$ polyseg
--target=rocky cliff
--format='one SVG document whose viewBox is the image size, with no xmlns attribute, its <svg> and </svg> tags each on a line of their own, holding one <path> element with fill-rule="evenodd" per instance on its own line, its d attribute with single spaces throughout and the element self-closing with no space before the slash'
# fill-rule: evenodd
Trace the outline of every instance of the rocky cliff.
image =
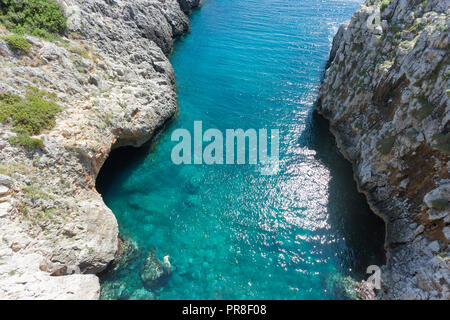
<svg viewBox="0 0 450 320">
<path fill-rule="evenodd" d="M 330 127 L 342 152 L 353 164 L 355 178 L 361 192 L 365 193 L 372 208 L 386 222 L 386 238 L 387 264 L 382 267 L 382 288 L 376 292 L 379 299 L 450 299 L 449 243 L 450 239 L 450 179 L 449 166 L 450 162 L 449 51 L 449 2 L 444 0 L 369 0 L 362 5 L 347 23 L 342 25 L 334 40 L 329 62 L 321 89 L 317 106 L 317 111 L 330 121 Z"/>
<path fill-rule="evenodd" d="M 96 274 L 104 270 L 115 257 L 118 243 L 118 229 L 116 219 L 95 189 L 95 179 L 111 148 L 126 145 L 139 145 L 146 141 L 175 114 L 177 107 L 173 70 L 167 58 L 175 38 L 185 33 L 189 27 L 187 13 L 199 4 L 199 0 L 139 0 L 135 1 L 115 0 L 59 0 L 68 17 L 69 33 L 62 40 L 51 42 L 27 36 L 30 49 L 26 52 L 14 50 L 5 40 L 0 40 L 0 94 L 13 94 L 25 97 L 30 89 L 41 96 L 50 96 L 62 109 L 57 115 L 54 128 L 35 136 L 44 142 L 40 149 L 30 150 L 11 142 L 17 134 L 8 124 L 0 123 L 0 299 L 98 299 L 100 289 Z M 0 37 L 10 33 L 1 27 Z"/>
</svg>

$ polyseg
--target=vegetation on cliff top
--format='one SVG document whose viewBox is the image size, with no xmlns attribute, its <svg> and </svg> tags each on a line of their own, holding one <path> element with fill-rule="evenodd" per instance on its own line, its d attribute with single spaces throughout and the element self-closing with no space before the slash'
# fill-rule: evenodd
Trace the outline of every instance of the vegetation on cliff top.
<svg viewBox="0 0 450 320">
<path fill-rule="evenodd" d="M 1 38 L 6 41 L 10 48 L 15 51 L 21 51 L 25 53 L 29 52 L 31 48 L 31 45 L 26 38 L 21 35 L 12 34 Z"/>
<path fill-rule="evenodd" d="M 59 35 L 64 34 L 67 30 L 66 18 L 62 8 L 55 0 L 0 0 L 0 23 L 12 32 L 20 34 L 27 34 L 43 38 L 49 40 L 53 40 Z"/>
<path fill-rule="evenodd" d="M 44 91 L 29 87 L 24 98 L 14 94 L 8 93 L 0 95 L 0 122 L 11 124 L 13 129 L 18 135 L 10 138 L 12 144 L 23 146 L 28 149 L 36 149 L 42 147 L 43 144 L 41 140 L 35 138 L 31 138 L 30 135 L 40 134 L 43 129 L 50 129 L 54 127 L 56 114 L 61 110 L 60 106 L 54 102 L 55 96 Z"/>
</svg>

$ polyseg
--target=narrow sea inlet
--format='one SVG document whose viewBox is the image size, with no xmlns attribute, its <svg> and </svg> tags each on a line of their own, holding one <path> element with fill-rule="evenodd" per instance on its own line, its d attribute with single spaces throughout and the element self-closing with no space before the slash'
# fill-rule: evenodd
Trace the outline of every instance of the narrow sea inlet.
<svg viewBox="0 0 450 320">
<path fill-rule="evenodd" d="M 98 189 L 118 219 L 121 236 L 136 244 L 137 249 L 126 264 L 102 277 L 102 297 L 106 299 L 344 299 L 350 296 L 344 291 L 350 277 L 359 280 L 366 278 L 366 267 L 383 263 L 384 224 L 371 212 L 363 196 L 357 192 L 350 164 L 339 154 L 325 122 L 312 111 L 334 34 L 341 23 L 350 18 L 361 1 L 337 0 L 206 0 L 202 8 L 191 15 L 191 32 L 177 43 L 171 58 L 175 70 L 180 109 L 178 117 L 168 126 L 157 140 L 139 149 L 123 148 L 112 152 L 97 181 Z M 176 143 L 171 141 L 171 133 L 178 128 L 193 130 L 194 121 L 202 121 L 204 129 L 280 129 L 280 170 L 274 175 L 261 175 L 258 165 L 175 165 L 171 160 L 171 151 Z M 169 255 L 173 271 L 167 283 L 153 290 L 145 289 L 140 277 L 145 260 L 151 249 L 162 262 L 163 255 Z"/>
</svg>

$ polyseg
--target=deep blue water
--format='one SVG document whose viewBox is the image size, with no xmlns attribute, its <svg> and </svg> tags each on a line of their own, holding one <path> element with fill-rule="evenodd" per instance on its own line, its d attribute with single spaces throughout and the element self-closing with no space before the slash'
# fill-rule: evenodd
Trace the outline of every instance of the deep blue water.
<svg viewBox="0 0 450 320">
<path fill-rule="evenodd" d="M 139 275 L 146 254 L 154 247 L 160 260 L 166 254 L 170 255 L 174 271 L 167 285 L 145 297 L 164 299 L 340 299 L 346 297 L 339 288 L 339 280 L 349 276 L 362 280 L 368 265 L 382 263 L 384 225 L 369 209 L 363 197 L 356 190 L 350 165 L 338 153 L 324 121 L 312 112 L 323 70 L 329 54 L 332 38 L 340 23 L 350 18 L 361 1 L 335 0 L 206 0 L 205 5 L 191 16 L 191 33 L 178 41 L 171 58 L 176 74 L 180 113 L 156 141 L 139 149 L 125 148 L 113 152 L 98 179 L 98 189 L 118 219 L 121 235 L 136 242 L 139 248 L 137 257 L 124 268 L 102 277 L 103 297 L 112 295 L 111 286 L 121 293 L 114 298 L 128 299 L 138 291 L 145 294 Z M 203 120 L 203 128 L 234 129 L 264 128 L 280 130 L 280 170 L 276 175 L 262 176 L 258 167 L 250 165 L 173 165 L 170 156 L 174 143 L 170 139 L 172 131 L 178 128 L 192 129 L 194 120 Z"/>
</svg>

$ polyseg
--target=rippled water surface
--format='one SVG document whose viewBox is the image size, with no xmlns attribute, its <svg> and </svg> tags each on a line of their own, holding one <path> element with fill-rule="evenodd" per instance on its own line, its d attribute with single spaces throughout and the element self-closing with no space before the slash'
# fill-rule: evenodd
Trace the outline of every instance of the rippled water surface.
<svg viewBox="0 0 450 320">
<path fill-rule="evenodd" d="M 171 57 L 177 79 L 180 113 L 156 142 L 139 149 L 120 149 L 112 154 L 98 179 L 98 188 L 117 217 L 122 236 L 134 240 L 138 246 L 138 253 L 128 266 L 103 276 L 103 297 L 128 299 L 138 297 L 170 299 L 346 299 L 338 284 L 345 277 L 362 278 L 368 265 L 382 263 L 383 224 L 368 208 L 362 196 L 357 193 L 350 166 L 338 153 L 323 121 L 313 114 L 312 110 L 333 37 L 340 23 L 350 18 L 360 1 L 334 0 L 207 0 L 203 7 L 192 15 L 191 33 L 179 40 Z M 193 120 L 202 120 L 204 129 L 251 128 L 279 128 L 281 140 L 280 150 L 281 170 L 274 176 L 261 175 L 257 167 L 249 165 L 205 165 L 175 166 L 170 159 L 171 150 L 175 143 L 170 140 L 171 132 L 177 128 L 193 129 Z M 170 255 L 174 271 L 168 283 L 158 291 L 150 292 L 144 291 L 139 275 L 145 256 L 153 247 L 161 260 L 165 253 Z"/>
</svg>

